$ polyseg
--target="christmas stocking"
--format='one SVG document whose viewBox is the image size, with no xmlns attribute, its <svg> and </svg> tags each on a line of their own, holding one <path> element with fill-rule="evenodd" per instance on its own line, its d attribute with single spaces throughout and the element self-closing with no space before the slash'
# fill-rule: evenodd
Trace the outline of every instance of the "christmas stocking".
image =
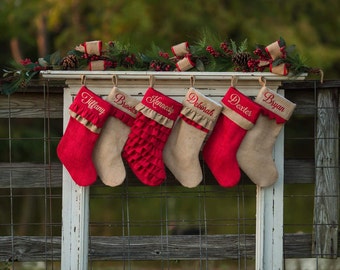
<svg viewBox="0 0 340 270">
<path fill-rule="evenodd" d="M 291 117 L 296 105 L 280 95 L 263 86 L 254 101 L 262 106 L 262 111 L 254 127 L 247 133 L 238 150 L 237 155 L 237 159 L 241 169 L 242 169 L 254 183 L 262 187 L 269 186 L 276 182 L 278 175 L 277 169 L 272 156 L 275 142 L 285 122 Z"/>
<path fill-rule="evenodd" d="M 161 184 L 166 179 L 166 173 L 162 155 L 163 150 L 172 128 L 182 108 L 182 104 L 164 95 L 151 87 L 149 87 L 140 103 L 136 107 L 138 113 L 123 150 L 123 156 L 134 173 L 141 182 L 147 185 L 154 186 Z"/>
<path fill-rule="evenodd" d="M 193 88 L 190 88 L 187 93 L 183 102 L 183 108 L 180 114 L 180 117 L 173 128 L 169 137 L 165 145 L 163 153 L 164 163 L 174 175 L 179 182 L 184 186 L 189 187 L 196 187 L 201 181 L 203 176 L 199 160 L 199 152 L 204 141 L 208 133 L 213 128 L 223 106 L 206 97 Z"/>
<path fill-rule="evenodd" d="M 96 170 L 92 161 L 92 155 L 93 149 L 103 126 L 111 110 L 111 105 L 91 91 L 86 86 L 82 86 L 75 98 L 69 109 L 70 113 L 70 118 L 64 134 L 57 147 L 57 155 L 76 183 L 81 186 L 87 186 L 92 184 L 96 181 L 97 175 Z"/>
<path fill-rule="evenodd" d="M 223 109 L 211 134 L 203 148 L 203 158 L 214 176 L 221 186 L 226 187 L 231 187 L 236 185 L 239 181 L 241 175 L 236 156 L 238 148 L 247 131 L 253 127 L 260 113 L 260 106 L 231 86 L 222 100 Z"/>
<path fill-rule="evenodd" d="M 100 136 L 96 143 L 93 153 L 93 161 L 100 179 L 107 185 L 112 187 L 120 185 L 124 180 L 126 176 L 125 167 L 121 155 L 124 146 L 137 113 L 135 107 L 139 102 L 137 99 L 130 96 L 120 90 L 115 86 L 111 91 L 106 100 L 113 105 L 110 116 L 107 120 L 103 128 Z"/>
</svg>

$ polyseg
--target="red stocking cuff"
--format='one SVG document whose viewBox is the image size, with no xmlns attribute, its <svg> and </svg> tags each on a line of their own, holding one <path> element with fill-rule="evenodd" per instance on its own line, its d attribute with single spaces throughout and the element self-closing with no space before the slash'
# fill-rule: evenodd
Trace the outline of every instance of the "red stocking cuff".
<svg viewBox="0 0 340 270">
<path fill-rule="evenodd" d="M 163 116 L 173 121 L 175 121 L 177 118 L 182 108 L 182 104 L 176 101 L 156 90 L 150 87 L 151 88 L 148 88 L 143 99 L 141 103 L 150 109 Z"/>
<path fill-rule="evenodd" d="M 223 96 L 222 102 L 225 106 L 229 108 L 241 116 L 245 119 L 249 121 L 254 125 L 256 121 L 260 112 L 260 106 L 259 106 L 255 103 L 248 97 L 243 94 L 235 88 L 234 87 L 230 87 L 228 91 L 224 97 Z"/>
<path fill-rule="evenodd" d="M 262 108 L 262 114 L 266 116 L 270 119 L 275 119 L 275 120 L 277 124 L 281 124 L 286 122 L 286 120 L 281 117 L 270 110 L 266 109 L 267 108 Z"/>
<path fill-rule="evenodd" d="M 135 117 L 131 116 L 132 115 L 127 114 L 119 109 L 114 107 L 112 109 L 111 115 L 116 118 L 123 122 L 124 123 L 128 126 L 131 127 L 133 124 L 135 120 Z"/>
<path fill-rule="evenodd" d="M 102 128 L 105 122 L 107 117 L 111 112 L 111 108 L 112 108 L 111 104 L 101 98 L 91 91 L 85 86 L 82 86 L 74 100 L 74 101 L 69 107 L 72 118 L 73 117 L 79 121 L 79 119 L 82 119 L 81 123 L 85 125 L 88 129 L 91 124 L 99 128 Z"/>
<path fill-rule="evenodd" d="M 202 126 L 198 123 L 186 117 L 185 115 L 181 114 L 180 113 L 179 117 L 188 124 L 198 129 L 203 131 L 204 132 L 208 133 L 209 131 L 210 130 Z"/>
</svg>

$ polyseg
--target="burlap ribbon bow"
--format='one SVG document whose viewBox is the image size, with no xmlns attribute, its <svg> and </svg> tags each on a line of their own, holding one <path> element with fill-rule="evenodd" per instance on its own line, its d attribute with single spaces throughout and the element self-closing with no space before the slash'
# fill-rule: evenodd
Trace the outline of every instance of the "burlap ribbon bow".
<svg viewBox="0 0 340 270">
<path fill-rule="evenodd" d="M 190 48 L 188 42 L 183 42 L 181 43 L 180 43 L 171 47 L 171 50 L 174 55 L 176 60 L 177 60 L 176 65 L 177 70 L 180 71 L 185 71 L 189 70 L 195 66 L 195 62 L 192 60 L 192 56 L 190 52 Z"/>
<path fill-rule="evenodd" d="M 287 63 L 283 63 L 276 65 L 272 62 L 280 58 L 286 58 L 285 46 L 281 46 L 279 41 L 276 41 L 272 43 L 265 47 L 265 50 L 270 58 L 266 59 L 260 60 L 259 66 L 263 67 L 268 66 L 270 71 L 271 72 L 275 74 L 282 75 L 287 76 L 289 71 L 288 68 Z"/>
</svg>

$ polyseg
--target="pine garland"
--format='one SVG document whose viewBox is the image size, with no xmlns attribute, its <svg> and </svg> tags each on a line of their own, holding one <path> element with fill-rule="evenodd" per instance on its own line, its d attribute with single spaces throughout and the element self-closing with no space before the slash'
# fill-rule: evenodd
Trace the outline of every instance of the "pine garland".
<svg viewBox="0 0 340 270">
<path fill-rule="evenodd" d="M 144 53 L 138 51 L 134 49 L 128 44 L 123 44 L 118 41 L 111 41 L 104 44 L 102 49 L 102 41 L 97 41 L 85 42 L 77 46 L 62 57 L 59 52 L 48 55 L 33 62 L 28 58 L 12 65 L 12 67 L 3 70 L 4 72 L 1 82 L 1 92 L 5 94 L 10 94 L 14 92 L 19 88 L 25 88 L 33 77 L 37 77 L 41 70 L 118 70 L 157 71 L 213 71 L 217 72 L 230 71 L 255 72 L 262 72 L 267 69 L 274 73 L 282 75 L 288 75 L 283 72 L 289 71 L 289 76 L 296 76 L 302 73 L 315 73 L 321 70 L 317 68 L 311 68 L 307 66 L 301 56 L 297 53 L 295 45 L 287 46 L 285 40 L 281 37 L 272 44 L 265 46 L 260 44 L 256 45 L 253 51 L 248 51 L 248 43 L 246 39 L 237 44 L 233 39 L 220 41 L 220 39 L 205 31 L 199 40 L 191 45 L 187 42 L 178 45 L 183 47 L 185 52 L 178 55 L 174 54 L 173 45 L 170 51 L 165 51 L 153 43 L 150 50 Z M 86 46 L 95 46 L 97 53 L 88 52 Z M 274 45 L 275 59 L 270 51 Z"/>
</svg>

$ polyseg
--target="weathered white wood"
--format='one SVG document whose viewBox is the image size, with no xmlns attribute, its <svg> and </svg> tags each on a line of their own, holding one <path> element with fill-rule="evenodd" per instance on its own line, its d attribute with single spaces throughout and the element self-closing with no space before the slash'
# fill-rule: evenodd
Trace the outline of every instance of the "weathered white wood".
<svg viewBox="0 0 340 270">
<path fill-rule="evenodd" d="M 89 221 L 89 187 L 79 187 L 72 179 L 65 167 L 63 166 L 62 202 L 62 203 L 62 237 L 61 268 L 64 270 L 71 270 L 78 269 L 80 270 L 87 269 L 88 261 L 88 241 L 89 235 L 88 231 Z M 69 113 L 68 108 L 72 102 L 72 97 L 70 89 L 65 89 L 64 96 L 64 116 L 63 120 L 64 132 L 66 128 L 69 120 Z"/>
<path fill-rule="evenodd" d="M 256 72 L 252 73 L 232 72 L 143 72 L 121 71 L 45 71 L 42 74 L 43 77 L 49 79 L 66 79 L 66 85 L 73 89 L 79 88 L 83 76 L 85 76 L 85 83 L 90 89 L 95 91 L 99 95 L 107 95 L 112 88 L 113 84 L 113 76 L 117 76 L 118 80 L 118 86 L 130 95 L 142 97 L 150 83 L 150 75 L 155 79 L 154 87 L 161 92 L 172 96 L 176 99 L 181 101 L 187 90 L 191 84 L 190 79 L 194 77 L 194 86 L 198 89 L 205 95 L 218 100 L 223 96 L 230 85 L 232 77 L 237 78 L 236 88 L 249 96 L 256 96 L 259 89 L 258 78 L 263 77 L 266 79 L 268 88 L 277 89 L 282 80 L 286 80 L 290 77 L 284 77 L 268 72 Z M 305 78 L 302 76 L 297 79 Z"/>
<path fill-rule="evenodd" d="M 337 247 L 339 227 L 339 195 L 340 191 L 339 184 L 339 121 L 338 112 L 339 92 L 330 89 L 318 90 L 317 113 L 317 126 L 315 142 L 315 189 L 314 204 L 318 206 L 314 208 L 314 234 L 313 249 L 315 256 L 322 258 L 337 258 Z"/>
<path fill-rule="evenodd" d="M 63 80 L 80 79 L 81 75 L 86 75 L 86 78 L 91 79 L 102 81 L 111 80 L 112 75 L 117 75 L 121 79 L 131 79 L 135 80 L 142 79 L 149 79 L 149 76 L 152 75 L 157 79 L 172 80 L 187 80 L 191 76 L 195 76 L 197 80 L 202 80 L 206 81 L 211 80 L 229 80 L 233 76 L 239 77 L 239 81 L 252 80 L 257 80 L 257 77 L 260 76 L 266 77 L 267 80 L 278 81 L 288 80 L 291 78 L 273 74 L 274 73 L 269 72 L 171 72 L 173 71 L 168 72 L 162 71 L 163 72 L 147 71 L 85 71 L 87 70 L 79 71 L 68 71 L 48 70 L 46 71 L 41 71 L 42 77 L 48 79 L 58 79 Z M 294 77 L 293 80 L 303 80 L 307 74 L 303 74 L 298 77 Z"/>
<path fill-rule="evenodd" d="M 0 189 L 5 188 L 44 188 L 46 185 L 46 174 L 48 174 L 48 178 L 49 187 L 62 187 L 62 165 L 58 162 L 52 163 L 47 165 L 38 163 L 17 162 L 7 163 L 0 162 Z M 284 180 L 285 184 L 308 183 L 315 183 L 315 175 L 314 160 L 310 159 L 285 159 L 285 170 Z M 130 168 L 126 166 L 127 174 L 130 175 L 129 181 L 129 185 L 143 185 L 134 175 Z M 206 185 L 216 185 L 216 181 L 209 172 L 209 169 L 204 171 Z M 180 184 L 171 173 L 167 177 L 167 185 L 180 185 Z M 248 183 L 248 182 L 252 184 L 246 175 L 242 175 L 241 182 Z M 99 181 L 95 184 L 102 185 L 101 181 Z"/>
<path fill-rule="evenodd" d="M 210 260 L 240 259 L 240 255 L 250 259 L 255 259 L 255 234 L 250 234 L 242 235 L 241 239 L 239 234 L 229 234 L 218 235 L 167 235 L 167 252 L 158 252 L 164 250 L 164 236 L 160 235 L 124 236 L 91 236 L 91 247 L 88 258 L 94 261 L 117 260 L 126 260 L 128 250 L 130 260 L 198 260 L 202 259 L 202 245 L 204 245 L 205 255 Z M 0 262 L 8 261 L 11 257 L 14 261 L 23 262 L 33 262 L 46 261 L 46 258 L 53 258 L 53 260 L 60 260 L 61 237 L 57 236 L 50 237 L 44 236 L 0 236 Z M 312 234 L 294 233 L 294 234 L 284 234 L 284 244 L 285 259 L 291 258 L 290 266 L 294 260 L 296 263 L 303 258 L 311 258 L 312 250 Z M 242 248 L 241 255 L 239 249 L 241 244 Z M 309 268 L 296 268 L 300 270 Z M 320 268 L 327 270 L 333 268 Z M 286 265 L 287 270 L 292 270 Z M 129 246 L 125 245 L 128 241 Z M 319 257 L 317 260 L 322 261 Z"/>
<path fill-rule="evenodd" d="M 273 185 L 269 187 L 261 187 L 257 186 L 256 215 L 256 270 L 271 269 L 277 269 L 275 270 L 283 269 L 283 205 L 284 183 L 284 129 L 283 127 L 275 143 L 273 155 L 279 176 L 277 182 Z M 284 91 L 280 90 L 279 94 L 284 95 Z"/>
</svg>

